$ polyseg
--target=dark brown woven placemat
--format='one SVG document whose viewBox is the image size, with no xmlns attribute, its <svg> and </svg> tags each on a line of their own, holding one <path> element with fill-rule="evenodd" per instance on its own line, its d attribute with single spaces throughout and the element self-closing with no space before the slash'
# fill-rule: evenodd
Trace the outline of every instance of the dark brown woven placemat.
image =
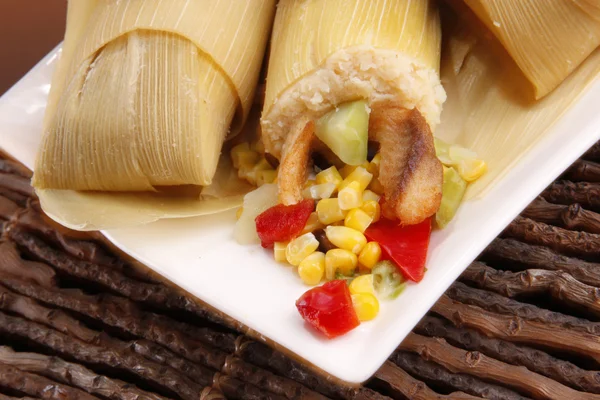
<svg viewBox="0 0 600 400">
<path fill-rule="evenodd" d="M 327 399 L 558 399 L 600 399 L 600 142 L 553 184 L 497 238 L 446 293 L 372 379 L 361 387 L 349 387 L 318 375 L 282 353 L 239 332 L 237 325 L 111 252 L 100 239 L 59 228 L 41 213 L 29 184 L 29 172 L 14 162 L 0 159 L 0 400 L 16 398 L 77 399 Z"/>
</svg>

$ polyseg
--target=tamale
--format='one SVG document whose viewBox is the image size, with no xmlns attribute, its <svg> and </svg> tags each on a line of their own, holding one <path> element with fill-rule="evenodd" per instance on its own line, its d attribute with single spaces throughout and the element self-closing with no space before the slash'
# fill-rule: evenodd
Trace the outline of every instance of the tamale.
<svg viewBox="0 0 600 400">
<path fill-rule="evenodd" d="M 369 138 L 380 143 L 382 157 L 380 178 L 385 189 L 386 204 L 395 208 L 396 216 L 406 224 L 416 223 L 436 212 L 441 194 L 442 168 L 435 155 L 431 131 L 438 125 L 445 94 L 439 79 L 441 32 L 438 10 L 434 1 L 332 0 L 281 0 L 278 6 L 273 31 L 264 105 L 261 124 L 266 151 L 281 160 L 278 179 L 280 198 L 285 205 L 298 201 L 309 153 L 314 147 L 311 141 L 314 121 L 344 103 L 364 99 L 370 109 Z M 409 160 L 410 148 L 419 148 L 420 159 Z M 399 194 L 399 186 L 406 190 Z"/>
<path fill-rule="evenodd" d="M 227 160 L 219 160 L 224 140 L 240 130 L 250 110 L 275 10 L 275 1 L 252 0 L 243 2 L 231 0 L 135 0 L 123 1 L 71 0 L 68 7 L 67 27 L 62 55 L 53 80 L 44 126 L 44 134 L 36 162 L 33 184 L 45 210 L 59 221 L 76 229 L 96 229 L 141 223 L 159 218 L 195 215 L 220 211 L 240 203 L 243 190 L 248 186 L 216 181 L 218 177 L 231 177 L 227 171 L 217 174 L 217 166 L 231 168 Z M 95 217 L 94 210 L 114 209 L 114 215 L 128 214 L 130 218 Z"/>
<path fill-rule="evenodd" d="M 503 45 L 524 74 L 534 86 L 536 98 L 540 98 L 551 92 L 589 56 L 600 44 L 600 2 L 592 0 L 462 0 L 468 6 Z M 459 0 L 451 0 L 455 3 Z"/>
<path fill-rule="evenodd" d="M 436 135 L 448 142 L 460 144 L 473 150 L 488 164 L 488 172 L 467 188 L 466 198 L 483 196 L 490 187 L 504 176 L 549 130 L 600 76 L 600 50 L 596 50 L 553 91 L 541 99 L 536 100 L 531 85 L 511 56 L 485 27 L 464 14 L 458 15 L 447 9 L 443 24 L 445 35 L 441 68 L 441 75 L 448 97 Z"/>
</svg>

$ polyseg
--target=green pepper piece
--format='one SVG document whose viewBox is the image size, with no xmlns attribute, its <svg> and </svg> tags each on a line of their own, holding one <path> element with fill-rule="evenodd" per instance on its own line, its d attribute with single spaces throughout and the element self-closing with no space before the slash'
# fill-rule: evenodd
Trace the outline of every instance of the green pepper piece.
<svg viewBox="0 0 600 400">
<path fill-rule="evenodd" d="M 390 260 L 385 260 L 377 263 L 371 272 L 373 275 L 373 283 L 375 290 L 379 297 L 388 300 L 396 299 L 402 292 L 405 289 L 406 285 L 404 278 L 395 265 Z"/>
<path fill-rule="evenodd" d="M 436 222 L 439 228 L 443 228 L 452 220 L 457 210 L 466 191 L 467 183 L 460 175 L 456 169 L 451 167 L 443 167 L 443 180 L 442 197 L 440 207 L 436 215 Z"/>
</svg>

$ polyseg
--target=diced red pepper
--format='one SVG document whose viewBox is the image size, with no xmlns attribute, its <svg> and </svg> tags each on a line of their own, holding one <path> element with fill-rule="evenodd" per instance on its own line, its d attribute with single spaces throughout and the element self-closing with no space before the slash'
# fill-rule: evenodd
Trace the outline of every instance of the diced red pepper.
<svg viewBox="0 0 600 400">
<path fill-rule="evenodd" d="M 256 217 L 255 221 L 256 225 L 257 233 L 261 241 L 261 245 L 266 248 L 272 247 L 275 242 L 281 242 L 288 241 L 299 235 L 305 226 L 310 215 L 314 210 L 314 200 L 306 199 L 294 205 L 286 206 L 281 204 L 271 207 Z"/>
<path fill-rule="evenodd" d="M 421 223 L 414 225 L 401 226 L 397 221 L 393 221 L 386 219 L 382 219 L 371 226 L 365 231 L 365 235 L 370 241 L 374 241 L 379 243 L 382 250 L 382 259 L 388 259 L 393 261 L 406 279 L 418 282 L 422 280 L 425 270 L 425 266 L 431 231 L 431 219 L 427 219 Z"/>
<path fill-rule="evenodd" d="M 305 292 L 296 302 L 296 306 L 300 314 L 307 323 L 330 339 L 344 334 L 358 326 L 360 323 L 353 306 L 350 292 L 347 283 L 343 280 L 333 280 L 319 287 L 316 287 Z"/>
</svg>

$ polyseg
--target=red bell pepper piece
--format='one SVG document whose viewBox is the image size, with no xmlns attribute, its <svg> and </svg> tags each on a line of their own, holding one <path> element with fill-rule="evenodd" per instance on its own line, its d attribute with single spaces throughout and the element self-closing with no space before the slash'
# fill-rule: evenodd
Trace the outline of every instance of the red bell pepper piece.
<svg viewBox="0 0 600 400">
<path fill-rule="evenodd" d="M 397 266 L 405 278 L 412 281 L 417 282 L 421 281 L 424 275 L 427 254 L 431 232 L 431 219 L 428 219 L 418 224 L 414 225 L 400 226 L 397 221 L 393 221 L 386 219 L 382 219 L 371 226 L 365 231 L 365 235 L 370 241 L 374 241 L 379 243 L 382 250 L 382 258 L 392 260 Z"/>
<path fill-rule="evenodd" d="M 353 306 L 350 292 L 347 283 L 343 280 L 333 280 L 319 287 L 316 287 L 305 292 L 296 302 L 296 306 L 299 312 L 305 321 L 314 328 L 322 333 L 330 339 L 344 334 L 358 326 L 360 323 Z"/>
<path fill-rule="evenodd" d="M 274 242 L 281 242 L 288 241 L 298 236 L 305 226 L 310 215 L 314 210 L 314 200 L 306 199 L 294 205 L 286 206 L 281 204 L 271 207 L 256 217 L 255 221 L 256 225 L 257 233 L 261 241 L 261 245 L 266 248 L 273 246 Z"/>
</svg>

